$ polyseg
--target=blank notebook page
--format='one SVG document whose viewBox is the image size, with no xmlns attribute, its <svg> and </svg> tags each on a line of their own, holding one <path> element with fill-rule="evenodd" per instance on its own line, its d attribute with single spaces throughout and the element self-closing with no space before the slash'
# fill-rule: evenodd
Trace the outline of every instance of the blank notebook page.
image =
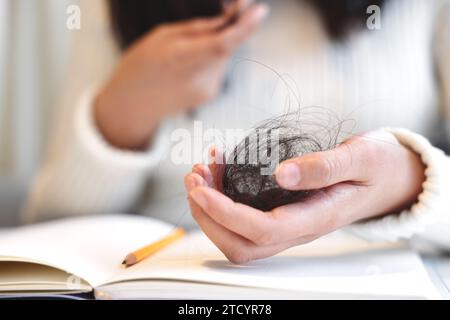
<svg viewBox="0 0 450 320">
<path fill-rule="evenodd" d="M 170 279 L 254 287 L 313 292 L 360 294 L 422 298 L 440 298 L 431 282 L 419 256 L 403 244 L 391 245 L 383 245 L 371 244 L 342 232 L 337 232 L 307 245 L 296 247 L 274 257 L 250 263 L 244 266 L 233 265 L 227 261 L 222 253 L 201 233 L 192 233 L 188 238 L 173 245 L 151 258 L 126 270 L 116 277 L 116 281 L 131 279 Z"/>
<path fill-rule="evenodd" d="M 158 240 L 167 235 L 174 229 L 171 225 L 152 219 L 144 217 L 113 215 L 70 219 L 58 221 L 21 228 L 15 231 L 8 232 L 0 237 L 0 260 L 31 261 L 43 263 L 58 268 L 82 278 L 94 287 L 98 286 L 106 282 L 116 274 L 124 269 L 121 263 L 127 254 L 143 246 Z"/>
</svg>

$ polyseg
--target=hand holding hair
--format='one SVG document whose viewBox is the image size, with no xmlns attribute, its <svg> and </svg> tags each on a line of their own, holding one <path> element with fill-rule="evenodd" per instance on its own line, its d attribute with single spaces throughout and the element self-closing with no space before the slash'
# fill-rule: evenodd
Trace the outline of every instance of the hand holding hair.
<svg viewBox="0 0 450 320">
<path fill-rule="evenodd" d="M 384 130 L 379 130 L 350 138 L 332 150 L 312 153 L 290 159 L 280 164 L 275 173 L 275 178 L 282 188 L 293 190 L 318 190 L 301 201 L 287 204 L 265 212 L 234 201 L 222 193 L 221 181 L 224 171 L 224 165 L 213 164 L 209 166 L 195 165 L 192 172 L 185 177 L 185 186 L 189 195 L 188 199 L 193 216 L 205 233 L 211 239 L 230 261 L 240 264 L 274 255 L 291 247 L 309 242 L 345 226 L 360 221 L 396 213 L 411 206 L 421 192 L 424 179 L 424 166 L 419 156 L 399 143 L 392 134 Z"/>
</svg>

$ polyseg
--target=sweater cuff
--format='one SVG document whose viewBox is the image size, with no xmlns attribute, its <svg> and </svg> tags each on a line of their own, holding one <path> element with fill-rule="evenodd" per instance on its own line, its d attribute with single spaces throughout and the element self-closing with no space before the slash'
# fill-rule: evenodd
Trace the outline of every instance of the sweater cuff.
<svg viewBox="0 0 450 320">
<path fill-rule="evenodd" d="M 96 126 L 93 111 L 94 99 L 96 90 L 88 90 L 81 98 L 75 116 L 75 133 L 78 144 L 89 154 L 98 161 L 106 165 L 113 166 L 117 168 L 127 168 L 140 171 L 145 171 L 149 170 L 157 165 L 167 152 L 168 127 L 162 123 L 156 134 L 152 144 L 146 151 L 132 151 L 120 149 L 113 146 L 107 142 Z"/>
<path fill-rule="evenodd" d="M 448 206 L 445 192 L 450 190 L 450 161 L 442 151 L 432 146 L 428 140 L 422 136 L 405 129 L 384 128 L 393 134 L 401 144 L 409 148 L 420 155 L 423 162 L 426 166 L 425 176 L 427 177 L 423 185 L 423 191 L 418 198 L 418 202 L 409 209 L 402 212 L 396 215 L 393 214 L 382 218 L 354 224 L 346 229 L 360 237 L 370 241 L 389 241 L 393 242 L 402 239 L 408 239 L 414 236 L 424 233 L 427 227 L 441 223 L 449 223 L 449 219 L 450 215 L 445 211 Z"/>
</svg>

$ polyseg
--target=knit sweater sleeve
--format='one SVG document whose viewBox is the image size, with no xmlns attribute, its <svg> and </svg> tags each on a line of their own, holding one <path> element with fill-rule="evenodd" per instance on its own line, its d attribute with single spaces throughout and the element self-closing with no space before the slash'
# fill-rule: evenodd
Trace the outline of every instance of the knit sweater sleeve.
<svg viewBox="0 0 450 320">
<path fill-rule="evenodd" d="M 135 152 L 120 150 L 109 145 L 97 130 L 93 117 L 93 101 L 96 94 L 96 90 L 110 75 L 116 65 L 119 53 L 112 35 L 107 15 L 106 1 L 91 1 L 83 0 L 80 4 L 84 12 L 82 29 L 75 34 L 74 45 L 71 51 L 72 55 L 67 73 L 68 77 L 60 108 L 60 114 L 56 118 L 57 125 L 51 138 L 49 152 L 33 183 L 23 210 L 24 221 L 31 222 L 76 215 L 122 212 L 130 210 L 136 203 L 142 189 L 149 174 L 165 152 L 166 142 L 163 125 L 150 147 L 145 152 Z"/>
</svg>

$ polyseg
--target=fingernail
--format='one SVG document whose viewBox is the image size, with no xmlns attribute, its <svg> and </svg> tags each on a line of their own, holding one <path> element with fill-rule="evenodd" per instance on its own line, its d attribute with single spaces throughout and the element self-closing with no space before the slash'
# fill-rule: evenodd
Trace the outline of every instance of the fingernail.
<svg viewBox="0 0 450 320">
<path fill-rule="evenodd" d="M 281 165 L 278 169 L 276 173 L 277 180 L 280 185 L 281 186 L 287 188 L 292 188 L 298 186 L 300 182 L 301 177 L 300 176 L 300 171 L 297 165 L 293 163 L 288 163 Z"/>
<path fill-rule="evenodd" d="M 202 209 L 206 210 L 208 205 L 208 202 L 204 194 L 201 190 L 193 190 L 195 191 L 191 192 L 191 197 Z"/>
</svg>

